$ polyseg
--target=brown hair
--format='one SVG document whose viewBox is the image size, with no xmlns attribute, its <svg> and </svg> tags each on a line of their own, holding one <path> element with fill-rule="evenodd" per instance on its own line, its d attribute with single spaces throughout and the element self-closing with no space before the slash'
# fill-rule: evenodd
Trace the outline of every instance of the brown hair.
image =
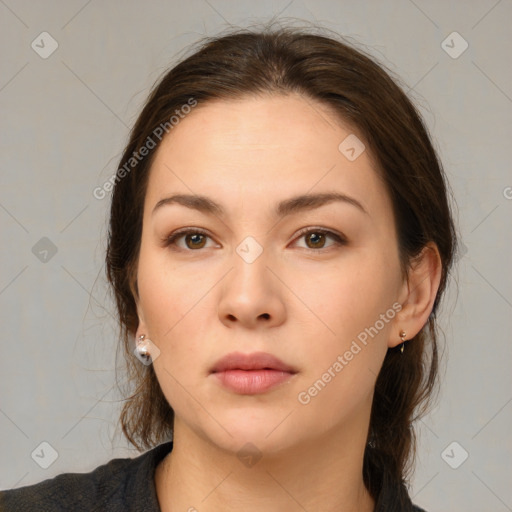
<svg viewBox="0 0 512 512">
<path fill-rule="evenodd" d="M 133 356 L 134 340 L 138 319 L 134 297 L 137 293 L 136 270 L 141 239 L 144 200 L 151 163 L 159 143 L 142 159 L 139 152 L 160 125 L 169 127 L 170 118 L 193 98 L 199 105 L 214 99 L 227 99 L 269 93 L 296 93 L 325 104 L 362 135 L 392 200 L 397 231 L 400 256 L 403 272 L 429 241 L 438 246 L 442 264 L 442 273 L 440 287 L 428 322 L 416 337 L 406 343 L 404 354 L 398 348 L 388 349 L 376 384 L 363 467 L 364 480 L 373 498 L 378 497 L 381 487 L 387 483 L 402 486 L 413 465 L 416 439 L 411 423 L 424 413 L 435 388 L 438 370 L 436 313 L 452 262 L 456 245 L 456 233 L 449 206 L 447 188 L 442 167 L 419 113 L 384 66 L 340 37 L 326 37 L 311 31 L 286 28 L 266 29 L 260 31 L 240 30 L 201 42 L 201 47 L 166 73 L 153 89 L 132 131 L 120 165 L 112 197 L 106 265 L 107 276 L 114 291 L 129 370 L 135 389 L 126 401 L 121 416 L 123 432 L 132 444 L 140 449 L 151 447 L 171 437 L 174 414 L 161 390 L 152 366 L 143 366 Z"/>
</svg>

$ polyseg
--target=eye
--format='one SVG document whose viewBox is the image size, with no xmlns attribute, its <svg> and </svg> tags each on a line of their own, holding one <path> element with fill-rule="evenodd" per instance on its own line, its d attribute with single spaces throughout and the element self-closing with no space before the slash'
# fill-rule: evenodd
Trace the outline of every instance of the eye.
<svg viewBox="0 0 512 512">
<path fill-rule="evenodd" d="M 211 238 L 204 231 L 196 229 L 182 229 L 184 230 L 179 230 L 171 235 L 165 239 L 165 246 L 177 246 L 179 250 L 185 250 L 189 249 L 192 250 L 201 249 L 205 247 L 206 238 Z M 180 246 L 175 242 L 182 238 L 184 238 L 185 243 L 185 247 Z"/>
<path fill-rule="evenodd" d="M 212 238 L 203 230 L 186 228 L 176 231 L 164 240 L 164 246 L 173 246 L 178 249 L 172 250 L 189 250 L 193 251 L 205 248 L 206 240 Z M 298 239 L 305 238 L 308 246 L 303 248 L 307 251 L 316 252 L 326 248 L 325 243 L 329 237 L 335 242 L 330 246 L 339 246 L 346 245 L 347 241 L 344 236 L 323 228 L 305 228 L 299 232 Z M 177 241 L 184 238 L 185 247 L 179 245 Z"/>
<path fill-rule="evenodd" d="M 306 228 L 299 233 L 299 238 L 305 238 L 307 246 L 304 248 L 308 251 L 317 252 L 322 249 L 325 249 L 325 241 L 329 238 L 333 239 L 335 242 L 327 247 L 346 245 L 347 241 L 344 236 L 322 228 Z"/>
</svg>

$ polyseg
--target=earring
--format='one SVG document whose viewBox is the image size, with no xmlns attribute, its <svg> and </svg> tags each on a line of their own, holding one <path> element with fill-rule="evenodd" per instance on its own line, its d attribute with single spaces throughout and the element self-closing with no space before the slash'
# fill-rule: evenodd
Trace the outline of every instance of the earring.
<svg viewBox="0 0 512 512">
<path fill-rule="evenodd" d="M 137 341 L 136 350 L 139 356 L 145 360 L 149 360 L 151 356 L 150 357 L 149 346 L 149 340 L 145 340 L 146 336 L 147 335 L 144 334 L 140 335 Z"/>
<path fill-rule="evenodd" d="M 400 351 L 402 355 L 404 351 L 404 343 L 406 340 L 406 332 L 402 330 L 401 330 L 399 335 L 401 339 L 402 343 Z"/>
</svg>

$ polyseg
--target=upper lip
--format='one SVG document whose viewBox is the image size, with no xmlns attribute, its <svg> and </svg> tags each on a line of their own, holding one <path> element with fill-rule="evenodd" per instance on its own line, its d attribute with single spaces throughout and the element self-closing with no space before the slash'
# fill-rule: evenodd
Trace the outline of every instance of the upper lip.
<svg viewBox="0 0 512 512">
<path fill-rule="evenodd" d="M 248 354 L 237 352 L 233 352 L 219 359 L 213 367 L 211 371 L 213 373 L 236 369 L 247 370 L 257 370 L 268 369 L 287 372 L 290 373 L 297 373 L 297 371 L 292 367 L 271 354 L 263 352 L 256 352 Z"/>
</svg>

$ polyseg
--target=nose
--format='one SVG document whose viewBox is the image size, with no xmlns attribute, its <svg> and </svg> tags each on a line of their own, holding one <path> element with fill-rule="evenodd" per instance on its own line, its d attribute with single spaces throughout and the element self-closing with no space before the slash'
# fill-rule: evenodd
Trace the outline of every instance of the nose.
<svg viewBox="0 0 512 512">
<path fill-rule="evenodd" d="M 256 329 L 260 327 L 274 327 L 279 325 L 284 321 L 285 315 L 284 292 L 282 281 L 278 279 L 276 269 L 269 266 L 269 259 L 264 250 L 256 259 L 246 258 L 235 251 L 232 259 L 233 267 L 222 283 L 218 309 L 219 318 L 226 326 L 231 328 L 238 324 L 251 329 Z"/>
</svg>

